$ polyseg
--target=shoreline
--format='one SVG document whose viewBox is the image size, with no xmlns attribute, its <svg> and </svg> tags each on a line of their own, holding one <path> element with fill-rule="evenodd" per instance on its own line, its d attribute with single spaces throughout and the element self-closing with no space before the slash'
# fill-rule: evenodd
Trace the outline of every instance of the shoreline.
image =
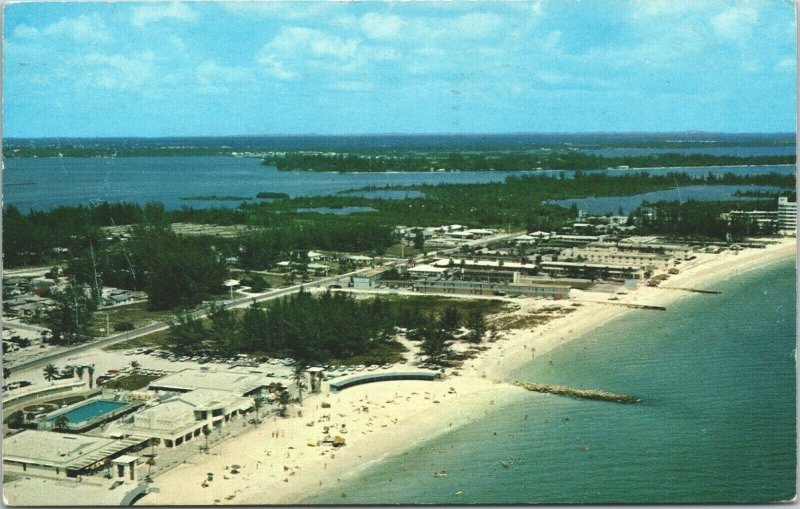
<svg viewBox="0 0 800 509">
<path fill-rule="evenodd" d="M 187 462 L 159 476 L 154 484 L 161 491 L 142 498 L 139 505 L 196 504 L 288 504 L 300 502 L 320 489 L 335 489 L 339 481 L 356 475 L 385 458 L 403 453 L 450 430 L 481 418 L 492 409 L 512 403 L 520 398 L 534 398 L 540 396 L 505 382 L 508 374 L 531 359 L 533 350 L 537 354 L 554 349 L 612 320 L 633 312 L 646 312 L 608 303 L 608 294 L 575 290 L 570 301 L 555 301 L 561 307 L 576 310 L 531 329 L 517 329 L 504 332 L 505 337 L 480 356 L 464 363 L 459 375 L 437 382 L 403 382 L 357 386 L 336 394 L 323 393 L 306 399 L 301 407 L 292 407 L 289 418 L 272 418 L 240 435 L 214 447 L 209 455 L 192 456 Z M 681 273 L 672 276 L 659 287 L 642 287 L 621 297 L 618 302 L 667 306 L 687 296 L 714 298 L 679 290 L 683 288 L 703 288 L 723 279 L 796 257 L 796 239 L 782 239 L 764 249 L 749 249 L 738 253 L 726 252 L 719 255 L 698 254 L 696 260 L 682 264 Z M 346 446 L 339 449 L 307 446 L 307 440 L 320 437 L 322 425 L 335 427 L 331 434 L 345 429 Z M 555 305 L 554 301 L 532 301 L 521 303 L 520 315 Z M 224 477 L 225 467 L 235 463 L 242 466 L 240 475 Z M 207 488 L 199 487 L 207 472 L 215 472 L 215 481 Z M 320 408 L 323 401 L 331 405 L 329 409 Z"/>
<path fill-rule="evenodd" d="M 264 165 L 274 168 L 279 172 L 284 172 L 330 174 L 352 175 L 387 174 L 392 174 L 469 173 L 532 173 L 581 171 L 582 172 L 611 171 L 636 171 L 659 170 L 701 170 L 710 169 L 768 167 L 793 167 L 797 164 L 789 163 L 778 163 L 776 164 L 713 165 L 693 166 L 662 166 L 646 167 L 610 168 L 564 169 L 549 168 L 535 169 L 493 170 L 461 170 L 393 171 L 322 171 L 302 169 L 278 169 L 273 165 Z"/>
</svg>

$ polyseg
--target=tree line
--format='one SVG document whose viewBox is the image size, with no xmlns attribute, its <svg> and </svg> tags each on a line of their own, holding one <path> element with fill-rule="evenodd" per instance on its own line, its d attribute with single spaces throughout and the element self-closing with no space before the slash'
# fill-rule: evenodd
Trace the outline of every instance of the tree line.
<svg viewBox="0 0 800 509">
<path fill-rule="evenodd" d="M 241 313 L 212 304 L 209 308 L 207 323 L 196 319 L 189 313 L 179 313 L 170 328 L 166 342 L 169 349 L 178 354 L 197 354 L 201 352 L 225 356 L 241 353 L 250 353 L 275 357 L 291 357 L 301 364 L 310 365 L 331 362 L 357 362 L 368 364 L 396 361 L 404 348 L 394 337 L 400 328 L 406 330 L 409 339 L 421 341 L 421 348 L 431 360 L 438 362 L 447 357 L 449 343 L 459 336 L 468 341 L 479 343 L 488 332 L 484 309 L 475 305 L 464 312 L 451 305 L 440 311 L 432 311 L 418 299 L 400 302 L 387 301 L 378 297 L 360 300 L 345 292 L 328 292 L 315 296 L 305 290 L 264 305 L 254 303 Z"/>
<path fill-rule="evenodd" d="M 510 171 L 533 170 L 598 170 L 622 166 L 637 168 L 719 166 L 795 164 L 795 155 L 737 156 L 725 155 L 669 153 L 637 156 L 608 157 L 578 151 L 528 152 L 466 153 L 456 152 L 447 154 L 433 153 L 418 155 L 339 153 L 303 151 L 280 153 L 264 158 L 261 164 L 275 166 L 278 170 L 291 171 L 343 172 L 382 172 L 393 171 L 402 172 L 446 170 L 451 171 Z"/>
</svg>

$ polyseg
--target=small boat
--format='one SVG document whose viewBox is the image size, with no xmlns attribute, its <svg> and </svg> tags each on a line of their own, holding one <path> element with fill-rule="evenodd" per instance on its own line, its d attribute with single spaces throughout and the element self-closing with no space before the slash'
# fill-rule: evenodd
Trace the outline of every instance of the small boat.
<svg viewBox="0 0 800 509">
<path fill-rule="evenodd" d="M 433 477 L 447 477 L 448 475 L 447 471 L 445 470 L 441 470 L 443 471 L 435 472 L 433 473 Z"/>
</svg>

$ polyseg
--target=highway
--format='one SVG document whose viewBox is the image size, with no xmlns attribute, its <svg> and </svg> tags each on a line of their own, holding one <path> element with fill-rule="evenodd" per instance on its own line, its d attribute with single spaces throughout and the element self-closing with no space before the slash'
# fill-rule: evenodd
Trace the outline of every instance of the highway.
<svg viewBox="0 0 800 509">
<path fill-rule="evenodd" d="M 45 366 L 50 363 L 56 363 L 59 359 L 92 349 L 108 346 L 119 342 L 126 341 L 169 329 L 170 324 L 165 322 L 159 322 L 136 329 L 132 331 L 123 332 L 38 357 L 9 366 L 12 371 L 41 367 Z M 344 274 L 328 277 L 308 283 L 304 283 L 266 292 L 256 295 L 220 301 L 219 304 L 227 308 L 240 308 L 249 306 L 254 302 L 265 302 L 299 292 L 303 288 L 314 288 L 325 287 L 335 284 L 346 286 L 352 276 L 371 270 L 372 266 Z M 469 247 L 475 247 L 491 243 L 510 239 L 520 235 L 525 232 L 513 232 L 470 241 L 464 244 Z M 416 264 L 428 257 L 434 257 L 448 254 L 459 251 L 462 246 L 416 256 L 413 260 Z M 388 261 L 382 265 L 388 269 L 408 264 L 406 259 Z M 204 308 L 191 313 L 196 320 L 206 317 L 208 313 Z"/>
</svg>

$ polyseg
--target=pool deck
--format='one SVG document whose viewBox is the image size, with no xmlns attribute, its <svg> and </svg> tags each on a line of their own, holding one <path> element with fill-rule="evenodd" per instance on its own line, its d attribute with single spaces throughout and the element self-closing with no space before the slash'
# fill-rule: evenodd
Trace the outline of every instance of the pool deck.
<svg viewBox="0 0 800 509">
<path fill-rule="evenodd" d="M 86 406 L 95 404 L 98 402 L 109 402 L 120 405 L 116 408 L 101 412 L 87 419 L 74 422 L 71 421 L 67 423 L 63 430 L 66 432 L 82 432 L 93 428 L 99 425 L 132 412 L 141 406 L 141 403 L 131 403 L 101 398 L 93 398 L 76 403 L 49 413 L 36 420 L 38 429 L 49 430 L 55 429 L 55 420 L 62 415 L 64 415 Z"/>
</svg>

